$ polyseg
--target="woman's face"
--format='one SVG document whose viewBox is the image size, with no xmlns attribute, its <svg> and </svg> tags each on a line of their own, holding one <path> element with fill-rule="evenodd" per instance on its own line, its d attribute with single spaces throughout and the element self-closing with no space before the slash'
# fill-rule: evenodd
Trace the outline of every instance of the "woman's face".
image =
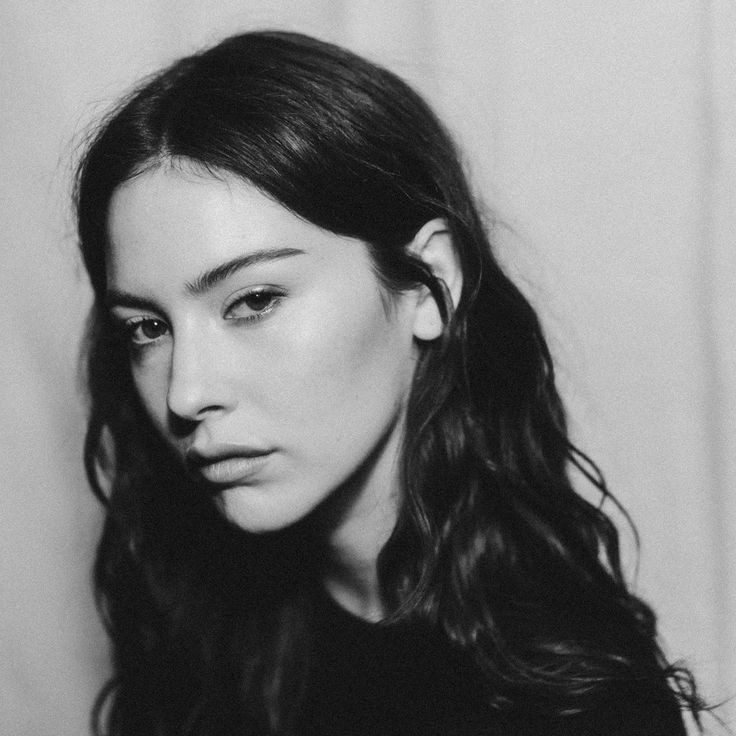
<svg viewBox="0 0 736 736">
<path fill-rule="evenodd" d="M 228 518 L 249 532 L 279 530 L 305 517 L 340 488 L 351 488 L 353 515 L 395 514 L 398 492 L 398 464 L 404 411 L 415 367 L 414 314 L 418 299 L 414 291 L 393 297 L 390 304 L 379 287 L 365 243 L 323 230 L 301 219 L 238 178 L 225 174 L 218 178 L 184 167 L 162 166 L 149 170 L 119 187 L 112 198 L 109 214 L 110 249 L 107 261 L 110 312 L 129 338 L 132 375 L 141 399 L 155 425 L 188 466 L 212 492 Z"/>
</svg>

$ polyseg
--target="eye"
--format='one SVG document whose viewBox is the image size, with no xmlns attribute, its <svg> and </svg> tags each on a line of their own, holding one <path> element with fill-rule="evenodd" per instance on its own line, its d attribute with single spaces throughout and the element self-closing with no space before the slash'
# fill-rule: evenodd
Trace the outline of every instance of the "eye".
<svg viewBox="0 0 736 736">
<path fill-rule="evenodd" d="M 235 295 L 234 299 L 226 306 L 224 313 L 225 319 L 231 319 L 249 321 L 255 321 L 261 319 L 275 308 L 285 295 L 283 291 L 270 287 L 256 287 Z"/>
<path fill-rule="evenodd" d="M 124 329 L 131 343 L 137 346 L 147 345 L 155 341 L 169 333 L 169 326 L 163 321 L 155 318 L 145 317 L 137 317 L 126 321 L 124 325 Z"/>
</svg>

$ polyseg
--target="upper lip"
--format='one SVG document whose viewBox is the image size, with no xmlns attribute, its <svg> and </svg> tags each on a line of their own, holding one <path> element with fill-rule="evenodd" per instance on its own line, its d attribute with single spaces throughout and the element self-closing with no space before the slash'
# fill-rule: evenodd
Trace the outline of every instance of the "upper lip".
<svg viewBox="0 0 736 736">
<path fill-rule="evenodd" d="M 221 444 L 212 444 L 199 447 L 194 445 L 187 451 L 186 456 L 187 463 L 196 468 L 200 468 L 221 461 L 236 457 L 257 457 L 269 454 L 271 450 L 249 446 L 226 443 Z"/>
</svg>

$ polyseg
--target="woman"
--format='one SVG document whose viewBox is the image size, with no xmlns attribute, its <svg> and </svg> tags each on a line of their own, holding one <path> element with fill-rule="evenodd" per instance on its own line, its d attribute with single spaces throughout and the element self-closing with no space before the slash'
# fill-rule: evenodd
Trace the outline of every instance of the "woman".
<svg viewBox="0 0 736 736">
<path fill-rule="evenodd" d="M 684 734 L 680 705 L 697 715 L 700 707 L 689 673 L 667 664 L 657 643 L 654 614 L 627 589 L 620 569 L 617 531 L 602 510 L 573 491 L 571 472 L 587 480 L 604 500 L 611 498 L 596 467 L 570 443 L 547 347 L 534 311 L 497 265 L 451 140 L 426 104 L 396 76 L 340 48 L 296 34 L 271 32 L 237 35 L 152 77 L 119 106 L 92 140 L 79 168 L 76 197 L 82 254 L 95 291 L 89 360 L 92 407 L 86 450 L 88 474 L 108 513 L 96 565 L 96 590 L 114 645 L 114 677 L 98 699 L 98 732 L 123 734 Z"/>
</svg>

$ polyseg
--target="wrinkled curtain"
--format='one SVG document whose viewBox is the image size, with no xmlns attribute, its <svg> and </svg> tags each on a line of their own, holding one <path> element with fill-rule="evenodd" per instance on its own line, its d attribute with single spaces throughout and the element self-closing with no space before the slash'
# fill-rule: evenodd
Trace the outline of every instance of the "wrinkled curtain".
<svg viewBox="0 0 736 736">
<path fill-rule="evenodd" d="M 426 94 L 460 139 L 475 186 L 501 222 L 496 237 L 501 257 L 540 311 L 550 334 L 576 439 L 602 466 L 613 489 L 638 523 L 643 542 L 636 587 L 659 611 L 663 638 L 671 658 L 685 658 L 700 674 L 706 694 L 716 699 L 736 693 L 736 321 L 735 256 L 736 112 L 736 8 L 727 0 L 512 2 L 500 0 L 224 0 L 214 3 L 197 0 L 11 0 L 0 7 L 2 306 L 0 471 L 0 732 L 20 736 L 70 736 L 85 733 L 92 698 L 108 671 L 107 645 L 92 604 L 88 572 L 102 515 L 86 486 L 80 460 L 86 406 L 78 370 L 78 350 L 89 292 L 77 259 L 68 202 L 71 168 L 88 125 L 132 81 L 172 59 L 239 29 L 270 26 L 305 31 L 349 46 L 395 69 Z M 633 546 L 627 535 L 627 568 L 636 573 Z"/>
</svg>

